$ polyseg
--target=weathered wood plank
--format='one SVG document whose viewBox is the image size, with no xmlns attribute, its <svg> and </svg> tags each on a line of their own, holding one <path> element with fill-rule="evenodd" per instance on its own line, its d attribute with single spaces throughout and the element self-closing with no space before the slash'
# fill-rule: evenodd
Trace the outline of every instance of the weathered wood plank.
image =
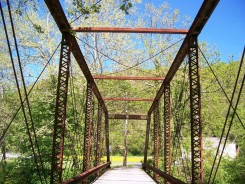
<svg viewBox="0 0 245 184">
<path fill-rule="evenodd" d="M 93 183 L 96 184 L 131 184 L 135 183 L 144 184 L 155 184 L 155 181 L 140 168 L 138 167 L 129 168 L 127 167 L 122 167 L 118 168 L 114 168 L 109 170 L 105 173 L 97 180 Z"/>
</svg>

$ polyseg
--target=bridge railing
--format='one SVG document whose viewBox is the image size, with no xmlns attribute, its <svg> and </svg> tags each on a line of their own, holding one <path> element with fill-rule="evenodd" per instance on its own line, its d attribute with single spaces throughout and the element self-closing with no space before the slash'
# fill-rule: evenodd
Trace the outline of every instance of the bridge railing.
<svg viewBox="0 0 245 184">
<path fill-rule="evenodd" d="M 88 170 L 89 171 L 86 171 L 80 174 L 79 175 L 67 180 L 62 182 L 62 184 L 69 184 L 73 183 L 72 184 L 80 182 L 86 180 L 89 176 L 94 175 L 94 174 L 99 172 L 102 169 L 106 168 L 110 166 L 110 162 L 107 162 L 107 163 L 100 165 Z"/>
<path fill-rule="evenodd" d="M 186 183 L 170 175 L 165 172 L 161 171 L 161 170 L 154 167 L 148 164 L 144 164 L 144 162 L 142 165 L 143 167 L 152 171 L 153 171 L 153 173 L 158 175 L 159 176 L 163 178 L 167 181 L 173 184 L 186 184 Z"/>
</svg>

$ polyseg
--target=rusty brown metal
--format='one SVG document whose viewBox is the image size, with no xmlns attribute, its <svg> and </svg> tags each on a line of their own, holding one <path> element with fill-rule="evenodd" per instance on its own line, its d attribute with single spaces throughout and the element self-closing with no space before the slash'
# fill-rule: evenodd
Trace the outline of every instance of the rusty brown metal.
<svg viewBox="0 0 245 184">
<path fill-rule="evenodd" d="M 139 120 L 147 120 L 147 115 L 137 114 L 126 114 L 128 115 L 124 114 L 109 114 L 109 119 L 121 119 L 126 120 L 124 119 Z"/>
<path fill-rule="evenodd" d="M 146 134 L 145 143 L 144 158 L 144 164 L 148 163 L 147 162 L 148 150 L 149 141 L 150 127 L 151 119 L 151 115 L 148 114 L 147 122 L 146 129 Z M 144 170 L 147 168 L 143 167 Z"/>
<path fill-rule="evenodd" d="M 65 15 L 59 0 L 55 0 L 49 1 L 51 0 L 45 0 L 45 2 L 58 27 L 63 35 L 65 35 L 65 37 L 71 44 L 71 51 L 78 64 L 84 75 L 88 83 L 91 83 L 93 86 L 93 91 L 100 104 L 102 104 L 103 109 L 107 112 L 107 109 L 102 98 L 97 86 L 90 71 L 82 53 L 76 39 L 74 35 L 70 34 L 71 27 Z"/>
<path fill-rule="evenodd" d="M 96 154 L 96 166 L 100 165 L 101 161 L 101 157 L 102 145 L 102 108 L 101 104 L 98 104 L 98 114 L 97 129 L 97 139 Z M 98 170 L 97 175 L 98 176 L 100 176 L 100 172 Z"/>
<path fill-rule="evenodd" d="M 54 122 L 53 131 L 53 137 L 52 154 L 51 169 L 50 182 L 51 184 L 56 183 L 61 183 L 62 181 L 62 165 L 63 161 L 64 139 L 65 130 L 66 114 L 67 96 L 68 88 L 69 70 L 70 62 L 70 45 L 64 37 L 62 39 L 61 45 L 60 60 L 58 77 L 58 81 L 56 97 L 55 118 Z"/>
<path fill-rule="evenodd" d="M 105 130 L 106 144 L 106 148 L 107 162 L 110 162 L 110 156 L 109 141 L 109 121 L 108 112 L 105 112 Z"/>
<path fill-rule="evenodd" d="M 201 32 L 206 23 L 213 12 L 219 1 L 220 0 L 205 0 L 202 5 L 197 15 L 190 28 L 188 33 L 181 46 L 164 80 L 159 90 L 158 91 L 156 96 L 149 110 L 149 114 L 150 112 L 151 114 L 154 109 L 155 104 L 159 101 L 163 94 L 164 87 L 164 83 L 169 83 L 172 79 L 182 63 L 188 52 L 189 48 L 189 38 L 193 35 L 199 35 Z"/>
<path fill-rule="evenodd" d="M 203 173 L 202 147 L 202 131 L 201 110 L 201 106 L 200 85 L 199 62 L 198 57 L 198 46 L 197 35 L 190 37 L 189 42 L 189 54 L 188 52 L 189 60 L 189 68 L 190 90 L 190 108 L 191 130 L 191 145 L 192 175 L 192 179 L 191 183 L 194 184 L 201 184 L 204 182 Z"/>
<path fill-rule="evenodd" d="M 159 154 L 159 104 L 158 102 L 155 106 L 153 114 L 154 128 L 153 126 L 154 135 L 153 133 L 154 146 L 153 151 L 154 149 L 153 162 L 153 167 L 158 168 Z M 154 172 L 153 178 L 157 181 L 158 181 L 158 175 L 155 173 Z"/>
<path fill-rule="evenodd" d="M 80 174 L 79 175 L 67 180 L 61 183 L 64 184 L 72 184 L 79 183 L 84 180 L 88 178 L 90 176 L 94 174 L 104 168 L 108 168 L 106 167 L 110 166 L 111 162 L 107 162 L 107 163 L 100 165 L 97 166 L 91 169 Z"/>
<path fill-rule="evenodd" d="M 168 174 L 168 173 L 162 171 L 157 168 L 151 166 L 151 165 L 143 163 L 142 166 L 153 171 L 154 173 L 158 174 L 158 175 L 166 180 L 172 184 L 186 184 L 186 183 L 178 179 L 173 176 Z"/>
<path fill-rule="evenodd" d="M 72 31 L 79 32 L 101 32 L 118 33 L 149 33 L 166 34 L 187 34 L 188 32 L 188 30 L 184 29 L 171 29 L 153 28 L 131 28 L 113 27 L 72 27 Z"/>
<path fill-rule="evenodd" d="M 138 101 L 147 102 L 151 102 L 155 99 L 141 98 L 103 98 L 104 101 Z"/>
<path fill-rule="evenodd" d="M 94 79 L 101 79 L 116 80 L 154 80 L 152 81 L 164 80 L 164 77 L 146 77 L 130 76 L 93 76 Z"/>
<path fill-rule="evenodd" d="M 93 86 L 91 83 L 87 83 L 86 106 L 85 122 L 84 135 L 84 143 L 83 160 L 83 172 L 88 171 L 90 168 L 90 163 L 91 145 L 91 134 L 93 122 Z"/>
<path fill-rule="evenodd" d="M 170 84 L 165 84 L 164 91 L 164 118 L 163 116 L 164 122 L 164 172 L 165 172 L 170 175 L 171 175 L 171 126 L 170 122 L 171 116 L 170 111 L 171 113 L 170 91 Z M 167 183 L 167 180 L 166 180 L 163 182 Z"/>
</svg>

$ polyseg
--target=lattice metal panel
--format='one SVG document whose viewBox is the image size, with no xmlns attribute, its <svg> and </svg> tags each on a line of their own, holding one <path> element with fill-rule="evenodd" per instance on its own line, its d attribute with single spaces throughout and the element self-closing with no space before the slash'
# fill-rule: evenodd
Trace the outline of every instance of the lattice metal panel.
<svg viewBox="0 0 245 184">
<path fill-rule="evenodd" d="M 69 74 L 70 58 L 70 46 L 68 42 L 63 38 L 62 39 L 60 58 L 60 61 L 58 78 L 58 82 L 56 100 L 55 119 L 54 123 L 53 140 L 52 161 L 51 172 L 51 178 L 50 183 L 61 183 L 62 181 L 62 165 L 63 159 L 64 137 L 65 130 L 66 112 L 67 99 L 68 85 Z"/>
<path fill-rule="evenodd" d="M 102 142 L 102 111 L 103 113 L 102 108 L 102 107 L 99 103 L 98 106 L 98 115 L 97 130 L 97 139 L 96 154 L 96 166 L 100 165 L 101 160 L 101 156 Z"/>
<path fill-rule="evenodd" d="M 159 148 L 159 141 L 158 137 L 159 131 L 159 103 L 156 103 L 154 110 L 154 118 L 153 116 L 154 122 L 154 154 L 153 167 L 158 168 L 158 164 Z M 158 178 L 158 175 L 156 174 L 154 174 L 154 178 L 157 182 Z"/>
<path fill-rule="evenodd" d="M 93 122 L 93 85 L 90 83 L 88 83 L 87 86 L 87 90 L 86 107 L 85 121 L 84 138 L 84 144 L 83 161 L 83 172 L 88 171 L 90 167 L 90 163 L 91 145 L 91 133 Z"/>
<path fill-rule="evenodd" d="M 199 68 L 198 53 L 198 49 L 197 36 L 192 36 L 194 37 L 190 37 L 189 46 L 190 47 L 189 54 L 189 66 L 190 88 L 190 94 L 191 126 L 191 142 L 192 164 L 192 183 L 203 183 L 203 173 L 202 152 L 202 133 L 201 112 L 201 107 L 200 86 Z"/>
<path fill-rule="evenodd" d="M 170 84 L 165 84 L 164 89 L 164 118 L 163 116 L 164 122 L 164 170 L 167 174 L 171 174 L 171 135 L 170 114 L 171 110 L 170 109 Z M 166 184 L 166 179 L 165 182 Z"/>
<path fill-rule="evenodd" d="M 147 163 L 148 149 L 149 145 L 149 141 L 150 127 L 151 119 L 151 115 L 148 115 L 146 129 L 146 136 L 145 143 L 144 158 L 144 163 L 146 164 Z"/>
<path fill-rule="evenodd" d="M 109 123 L 108 112 L 105 112 L 105 130 L 106 144 L 106 150 L 107 158 L 107 162 L 110 162 L 110 157 L 109 142 Z"/>
</svg>

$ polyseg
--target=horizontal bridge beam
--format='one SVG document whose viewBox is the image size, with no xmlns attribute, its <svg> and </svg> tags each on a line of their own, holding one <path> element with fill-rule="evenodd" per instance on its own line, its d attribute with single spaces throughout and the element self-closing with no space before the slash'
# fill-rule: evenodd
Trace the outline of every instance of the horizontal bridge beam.
<svg viewBox="0 0 245 184">
<path fill-rule="evenodd" d="M 125 119 L 140 120 L 147 120 L 147 115 L 132 114 L 130 114 L 126 116 L 126 114 L 109 114 L 109 119 Z"/>
<path fill-rule="evenodd" d="M 79 32 L 102 32 L 119 33 L 150 33 L 167 34 L 187 34 L 188 32 L 188 30 L 182 29 L 171 29 L 153 28 L 128 28 L 110 27 L 74 27 L 73 26 L 72 31 Z"/>
<path fill-rule="evenodd" d="M 103 98 L 104 101 L 140 101 L 151 102 L 155 99 L 138 98 Z"/>
<path fill-rule="evenodd" d="M 164 80 L 164 78 L 162 77 L 145 77 L 129 76 L 93 76 L 94 79 L 102 79 L 117 80 Z"/>
</svg>

